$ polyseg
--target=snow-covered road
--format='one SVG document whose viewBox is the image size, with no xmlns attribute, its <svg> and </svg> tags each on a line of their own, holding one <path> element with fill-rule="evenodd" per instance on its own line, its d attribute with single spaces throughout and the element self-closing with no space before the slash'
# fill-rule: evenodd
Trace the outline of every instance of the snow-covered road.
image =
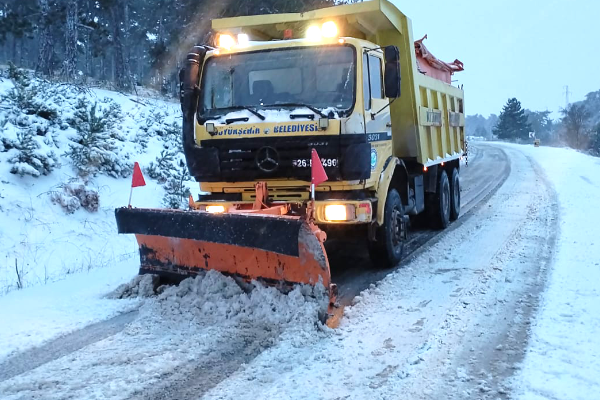
<svg viewBox="0 0 600 400">
<path fill-rule="evenodd" d="M 346 310 L 340 328 L 334 331 L 315 324 L 318 302 L 300 287 L 286 297 L 273 289 L 260 288 L 246 295 L 233 281 L 213 273 L 170 289 L 157 298 L 138 300 L 99 299 L 101 283 L 96 281 L 89 299 L 79 294 L 78 307 L 87 301 L 97 308 L 104 306 L 111 311 L 99 311 L 99 320 L 139 305 L 139 313 L 124 329 L 105 338 L 101 335 L 67 354 L 57 352 L 56 358 L 2 377 L 2 367 L 20 357 L 36 358 L 36 352 L 17 354 L 0 365 L 0 399 L 85 399 L 172 398 L 241 399 L 281 398 L 298 399 L 415 399 L 512 398 L 516 396 L 533 399 L 594 398 L 598 392 L 600 313 L 598 284 L 600 252 L 594 244 L 599 232 L 599 212 L 588 207 L 599 194 L 600 160 L 568 150 L 494 144 L 476 144 L 480 162 L 474 157 L 464 171 L 464 199 L 471 199 L 471 212 L 416 253 L 412 260 L 360 294 Z M 64 324 L 67 332 L 78 326 L 74 317 L 66 318 L 67 307 L 55 309 L 51 319 L 39 312 L 31 317 L 33 306 L 19 304 L 19 299 L 27 300 L 27 290 L 11 294 L 13 329 L 0 329 L 1 356 L 41 343 L 56 334 Z M 469 189 L 469 183 L 481 186 L 476 176 L 494 176 L 499 167 L 483 161 L 486 154 L 499 154 L 498 148 L 510 162 L 510 174 L 490 199 Z M 53 333 L 37 340 L 33 318 L 38 318 L 40 334 L 51 328 Z M 40 296 L 35 299 L 51 310 L 53 298 Z M 5 322 L 7 301 L 0 297 L 0 316 Z M 20 341 L 19 331 L 34 336 Z M 42 344 L 37 354 L 47 355 Z"/>
</svg>

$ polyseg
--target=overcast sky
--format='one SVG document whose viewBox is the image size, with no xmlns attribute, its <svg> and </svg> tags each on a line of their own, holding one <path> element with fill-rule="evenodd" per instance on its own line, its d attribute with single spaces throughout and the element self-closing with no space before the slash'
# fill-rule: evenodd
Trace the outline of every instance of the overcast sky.
<svg viewBox="0 0 600 400">
<path fill-rule="evenodd" d="M 509 97 L 517 97 L 524 107 L 534 110 L 548 110 L 556 112 L 565 105 L 565 86 L 569 85 L 570 101 L 582 100 L 588 92 L 600 90 L 600 0 L 430 0 L 426 1 L 402 0 L 391 1 L 412 20 L 414 39 L 419 39 L 427 33 L 426 47 L 437 57 L 445 61 L 461 60 L 465 65 L 465 71 L 455 74 L 453 78 L 464 85 L 466 114 L 480 113 L 487 117 L 491 113 L 499 113 Z"/>
</svg>

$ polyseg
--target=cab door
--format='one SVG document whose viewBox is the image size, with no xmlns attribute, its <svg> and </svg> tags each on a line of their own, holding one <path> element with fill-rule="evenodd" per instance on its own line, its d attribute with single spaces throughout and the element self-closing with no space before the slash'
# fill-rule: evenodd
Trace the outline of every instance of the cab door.
<svg viewBox="0 0 600 400">
<path fill-rule="evenodd" d="M 383 81 L 383 54 L 379 51 L 363 52 L 363 90 L 365 110 L 364 116 L 365 120 L 365 132 L 367 139 L 371 144 L 371 179 L 378 179 L 380 173 L 387 158 L 391 156 L 392 150 L 391 117 L 390 113 L 389 100 L 385 97 Z"/>
</svg>

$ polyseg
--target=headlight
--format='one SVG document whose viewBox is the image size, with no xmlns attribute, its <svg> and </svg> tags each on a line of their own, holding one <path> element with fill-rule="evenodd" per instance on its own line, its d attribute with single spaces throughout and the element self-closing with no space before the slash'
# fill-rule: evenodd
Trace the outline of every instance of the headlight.
<svg viewBox="0 0 600 400">
<path fill-rule="evenodd" d="M 224 213 L 225 211 L 225 207 L 220 205 L 212 205 L 210 206 L 206 206 L 206 212 L 213 213 Z"/>
<path fill-rule="evenodd" d="M 328 21 L 323 24 L 321 29 L 321 33 L 323 37 L 330 38 L 336 37 L 338 33 L 337 25 L 332 21 Z"/>
<path fill-rule="evenodd" d="M 219 47 L 229 49 L 235 45 L 235 41 L 233 37 L 230 35 L 223 34 L 219 36 Z"/>
<path fill-rule="evenodd" d="M 244 47 L 248 46 L 249 42 L 249 38 L 248 34 L 238 34 L 238 45 L 242 47 Z"/>
<path fill-rule="evenodd" d="M 317 41 L 321 40 L 322 36 L 321 30 L 318 26 L 314 25 L 308 28 L 306 32 L 306 37 L 310 40 Z"/>
<path fill-rule="evenodd" d="M 325 219 L 329 221 L 347 221 L 347 210 L 345 205 L 337 205 L 325 205 Z"/>
</svg>

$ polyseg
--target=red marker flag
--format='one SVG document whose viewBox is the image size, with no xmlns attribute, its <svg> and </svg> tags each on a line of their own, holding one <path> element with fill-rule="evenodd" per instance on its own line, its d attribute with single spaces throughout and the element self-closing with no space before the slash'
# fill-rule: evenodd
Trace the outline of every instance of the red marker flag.
<svg viewBox="0 0 600 400">
<path fill-rule="evenodd" d="M 327 181 L 328 178 L 317 152 L 313 147 L 311 158 L 311 183 L 316 186 L 323 182 Z"/>
<path fill-rule="evenodd" d="M 135 187 L 144 186 L 146 185 L 142 172 L 138 163 L 139 162 L 135 162 L 134 165 L 134 169 L 132 178 L 132 182 L 130 192 L 129 202 L 128 207 L 131 208 L 131 203 L 133 188 Z"/>
<path fill-rule="evenodd" d="M 138 163 L 139 162 L 135 162 L 134 164 L 134 168 L 132 180 L 132 188 L 135 187 L 144 186 L 146 185 L 142 172 Z"/>
</svg>

